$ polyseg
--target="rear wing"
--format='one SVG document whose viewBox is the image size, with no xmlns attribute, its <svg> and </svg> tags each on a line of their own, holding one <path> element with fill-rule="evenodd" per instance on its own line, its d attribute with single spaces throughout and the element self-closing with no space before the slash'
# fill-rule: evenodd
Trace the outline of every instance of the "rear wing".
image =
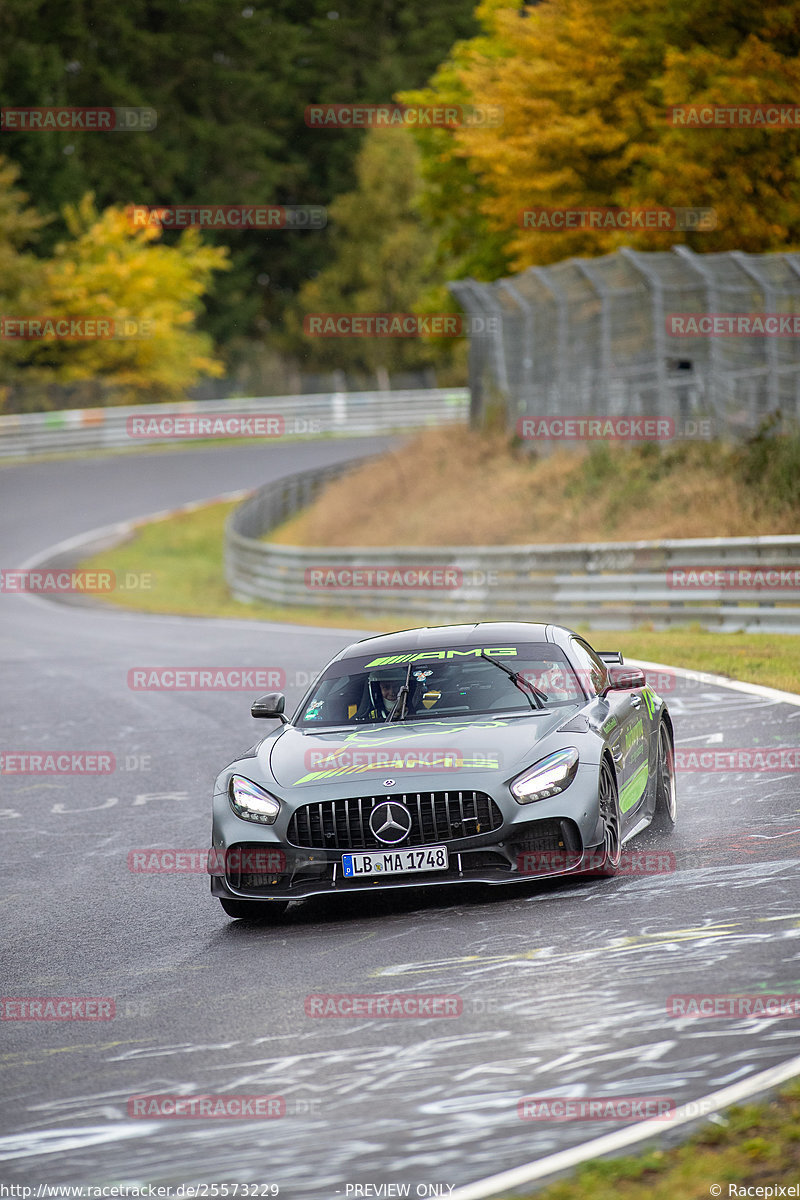
<svg viewBox="0 0 800 1200">
<path fill-rule="evenodd" d="M 597 651 L 598 657 L 606 663 L 613 664 L 623 665 L 623 657 L 621 651 Z"/>
</svg>

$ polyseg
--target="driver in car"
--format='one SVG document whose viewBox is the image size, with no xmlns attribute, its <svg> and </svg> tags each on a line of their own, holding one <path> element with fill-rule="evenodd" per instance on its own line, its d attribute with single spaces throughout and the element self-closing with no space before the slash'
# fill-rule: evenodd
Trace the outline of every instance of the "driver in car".
<svg viewBox="0 0 800 1200">
<path fill-rule="evenodd" d="M 399 693 L 406 681 L 406 671 L 401 668 L 393 670 L 373 672 L 369 675 L 362 699 L 355 717 L 355 721 L 385 721 L 392 712 L 398 700 Z M 413 714 L 416 682 L 412 675 L 409 684 L 410 688 L 406 703 L 406 714 Z"/>
</svg>

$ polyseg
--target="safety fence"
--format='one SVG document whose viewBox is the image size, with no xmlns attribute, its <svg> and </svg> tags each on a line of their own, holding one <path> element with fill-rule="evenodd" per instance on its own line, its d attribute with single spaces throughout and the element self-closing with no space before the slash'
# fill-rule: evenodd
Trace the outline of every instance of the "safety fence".
<svg viewBox="0 0 800 1200">
<path fill-rule="evenodd" d="M 649 622 L 658 628 L 695 622 L 709 629 L 800 633 L 800 536 L 645 541 L 609 544 L 393 548 L 299 547 L 262 541 L 267 533 L 310 503 L 327 483 L 354 467 L 352 463 L 297 474 L 266 485 L 247 500 L 230 516 L 225 535 L 225 579 L 236 598 L 284 606 L 349 609 L 372 616 L 383 613 L 407 618 L 407 624 L 514 619 L 619 629 Z"/>
<path fill-rule="evenodd" d="M 451 292 L 483 332 L 470 338 L 470 383 L 473 418 L 478 422 L 491 410 L 501 410 L 511 430 L 521 419 L 546 416 L 573 417 L 655 416 L 673 421 L 677 437 L 742 439 L 756 431 L 768 415 L 780 412 L 783 421 L 795 428 L 800 420 L 800 254 L 694 253 L 684 245 L 667 252 L 636 252 L 629 248 L 599 258 L 573 258 L 491 283 L 463 280 L 450 284 Z"/>
<path fill-rule="evenodd" d="M 141 406 L 77 409 L 0 416 L 0 457 L 23 458 L 44 454 L 127 448 L 235 437 L 267 443 L 278 439 L 329 436 L 365 436 L 466 422 L 469 402 L 467 389 L 429 389 L 401 391 L 343 392 L 291 396 L 243 398 Z"/>
</svg>

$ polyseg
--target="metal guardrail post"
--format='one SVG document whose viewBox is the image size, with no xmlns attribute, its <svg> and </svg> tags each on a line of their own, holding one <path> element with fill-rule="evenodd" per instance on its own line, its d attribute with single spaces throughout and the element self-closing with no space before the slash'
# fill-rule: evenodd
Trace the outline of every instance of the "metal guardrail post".
<svg viewBox="0 0 800 1200">
<path fill-rule="evenodd" d="M 676 245 L 671 249 L 702 281 L 706 292 L 706 309 L 710 312 L 718 311 L 719 295 L 715 279 L 708 267 L 700 261 L 703 256 L 697 255 L 686 245 Z M 718 338 L 713 337 L 709 339 L 709 354 L 708 401 L 718 414 L 722 413 L 721 396 L 721 385 L 723 373 L 719 342 Z"/>
<path fill-rule="evenodd" d="M 755 282 L 763 294 L 766 311 L 770 313 L 777 313 L 776 292 L 771 283 L 742 252 L 732 251 L 730 257 L 749 278 Z M 766 351 L 768 367 L 768 401 L 773 411 L 777 410 L 780 406 L 778 366 L 778 341 L 771 336 L 767 341 Z"/>
<path fill-rule="evenodd" d="M 656 372 L 659 400 L 658 407 L 660 415 L 669 416 L 669 392 L 666 363 L 666 316 L 664 302 L 664 290 L 662 280 L 647 263 L 647 256 L 637 252 L 628 247 L 622 247 L 619 252 L 646 281 L 652 290 L 652 302 L 651 306 L 656 364 Z"/>
<path fill-rule="evenodd" d="M 524 403 L 523 396 L 516 396 L 515 416 L 528 411 L 528 397 L 532 395 L 533 387 L 533 352 L 535 331 L 534 320 L 535 307 L 519 291 L 511 280 L 506 279 L 499 282 L 498 286 L 507 292 L 523 313 L 524 321 L 524 327 L 522 351 L 523 361 L 523 383 Z M 516 427 L 516 421 L 510 422 L 513 431 Z"/>
<path fill-rule="evenodd" d="M 491 353 L 494 363 L 494 377 L 505 404 L 509 400 L 509 385 L 503 340 L 502 319 L 499 307 L 491 301 L 491 289 L 493 285 L 481 284 L 469 278 L 449 285 L 452 292 L 470 315 L 479 315 L 487 319 L 493 316 L 500 316 L 498 331 L 489 336 L 488 329 L 484 335 L 470 338 L 470 389 L 472 394 L 471 421 L 478 424 L 486 411 L 485 381 L 483 371 L 487 353 L 485 347 L 491 347 Z"/>
<path fill-rule="evenodd" d="M 601 313 L 601 371 L 602 379 L 597 383 L 602 387 L 605 394 L 605 410 L 610 412 L 612 363 L 611 340 L 611 329 L 609 305 L 609 289 L 605 283 L 592 268 L 591 262 L 574 259 L 574 264 L 577 269 L 588 281 L 600 299 Z"/>
<path fill-rule="evenodd" d="M 564 291 L 544 268 L 530 268 L 531 273 L 555 298 L 558 310 L 558 373 L 561 408 L 560 413 L 565 415 L 568 411 L 569 385 L 567 343 L 567 332 L 569 316 L 568 302 Z"/>
</svg>

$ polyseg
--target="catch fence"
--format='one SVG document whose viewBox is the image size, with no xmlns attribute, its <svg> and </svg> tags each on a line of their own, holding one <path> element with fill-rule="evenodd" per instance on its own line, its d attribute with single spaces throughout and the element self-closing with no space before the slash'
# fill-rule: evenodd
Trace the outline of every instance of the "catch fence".
<svg viewBox="0 0 800 1200">
<path fill-rule="evenodd" d="M 667 252 L 639 252 L 626 248 L 608 256 L 589 259 L 574 258 L 491 283 L 464 280 L 451 283 L 449 288 L 469 315 L 487 330 L 470 341 L 471 414 L 478 424 L 494 409 L 502 412 L 510 430 L 517 429 L 520 418 L 654 416 L 674 421 L 677 436 L 743 438 L 754 434 L 770 414 L 780 413 L 786 425 L 800 425 L 800 254 L 694 253 L 684 245 Z M 673 320 L 689 313 L 697 318 L 711 314 L 799 317 L 776 335 L 740 332 L 748 327 L 739 322 L 731 333 L 681 335 L 691 325 Z"/>
</svg>

